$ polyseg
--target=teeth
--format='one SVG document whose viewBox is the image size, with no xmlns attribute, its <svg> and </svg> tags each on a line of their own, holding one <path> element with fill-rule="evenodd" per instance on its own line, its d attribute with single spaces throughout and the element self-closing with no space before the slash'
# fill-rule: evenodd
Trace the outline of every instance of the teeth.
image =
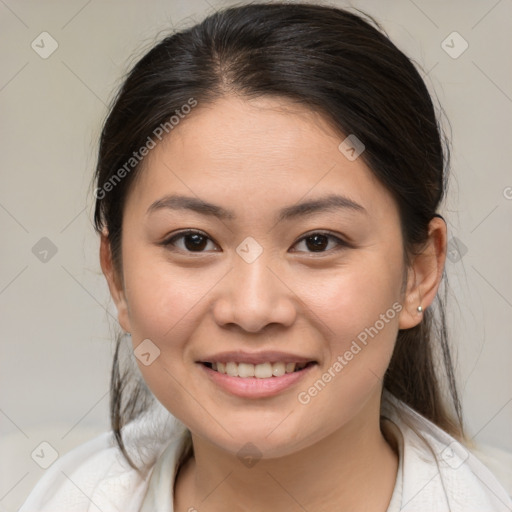
<svg viewBox="0 0 512 512">
<path fill-rule="evenodd" d="M 294 363 L 286 363 L 285 369 L 286 373 L 290 373 L 294 371 L 295 369 L 296 364 Z"/>
<path fill-rule="evenodd" d="M 236 363 L 232 362 L 228 362 L 227 364 L 226 362 L 226 373 L 230 376 L 234 377 L 238 376 L 238 366 Z"/>
<path fill-rule="evenodd" d="M 286 372 L 286 364 L 281 362 L 277 362 L 279 363 L 273 363 L 272 366 L 272 375 L 276 377 L 283 376 Z"/>
<path fill-rule="evenodd" d="M 238 376 L 241 377 L 245 378 L 250 377 L 254 377 L 255 375 L 255 367 L 253 364 L 241 363 L 239 364 L 238 365 Z"/>
<path fill-rule="evenodd" d="M 248 378 L 252 377 L 261 378 L 269 378 L 273 376 L 278 377 L 283 375 L 286 373 L 292 373 L 304 368 L 307 363 L 287 363 L 279 362 L 273 363 L 267 362 L 255 365 L 250 363 L 222 362 L 218 362 L 216 363 L 212 363 L 212 369 L 224 374 L 234 377 Z"/>
<path fill-rule="evenodd" d="M 263 364 L 254 365 L 250 365 L 254 367 L 254 373 L 255 377 L 260 378 L 268 378 L 272 377 L 272 364 L 270 363 L 261 363 Z"/>
</svg>

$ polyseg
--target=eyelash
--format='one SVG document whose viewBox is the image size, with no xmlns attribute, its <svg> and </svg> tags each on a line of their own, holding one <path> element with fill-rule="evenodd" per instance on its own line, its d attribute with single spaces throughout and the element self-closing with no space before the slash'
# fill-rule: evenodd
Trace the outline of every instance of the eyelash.
<svg viewBox="0 0 512 512">
<path fill-rule="evenodd" d="M 300 252 L 307 252 L 310 254 L 323 254 L 328 253 L 334 250 L 339 250 L 343 248 L 352 247 L 349 243 L 343 240 L 339 237 L 328 231 L 315 231 L 305 235 L 295 242 L 294 246 L 303 241 L 315 235 L 321 235 L 335 241 L 337 247 L 333 249 L 315 252 L 316 251 L 297 251 Z M 160 245 L 168 248 L 174 244 L 176 240 L 186 237 L 188 235 L 196 234 L 206 238 L 213 242 L 213 240 L 204 233 L 200 231 L 191 229 L 180 232 L 165 240 Z M 190 254 L 202 254 L 207 251 L 192 251 L 181 249 L 177 250 Z"/>
</svg>

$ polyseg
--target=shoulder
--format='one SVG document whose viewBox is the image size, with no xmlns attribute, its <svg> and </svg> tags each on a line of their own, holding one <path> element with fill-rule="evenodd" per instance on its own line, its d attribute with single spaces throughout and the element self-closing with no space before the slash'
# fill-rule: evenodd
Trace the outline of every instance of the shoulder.
<svg viewBox="0 0 512 512">
<path fill-rule="evenodd" d="M 512 508 L 512 499 L 487 467 L 466 447 L 444 431 L 386 391 L 383 400 L 382 415 L 392 421 L 398 429 L 401 439 L 402 474 L 403 484 L 401 510 L 419 512 L 449 511 L 454 512 L 510 512 Z"/>
<path fill-rule="evenodd" d="M 136 470 L 129 465 L 115 442 L 113 432 L 106 432 L 75 448 L 64 455 L 47 469 L 43 477 L 39 480 L 18 512 L 133 512 L 138 511 L 148 487 L 148 482 L 157 459 L 169 443 L 182 437 L 184 427 L 167 411 L 157 405 L 141 417 L 123 427 L 123 440 L 128 453 L 140 471 Z"/>
<path fill-rule="evenodd" d="M 143 480 L 136 471 L 127 464 L 118 448 L 113 444 L 113 436 L 111 432 L 106 432 L 75 448 L 63 456 L 52 465 L 38 482 L 18 512 L 80 512 L 100 510 L 104 512 L 117 509 L 112 506 L 123 502 L 126 495 L 126 490 L 130 488 L 130 498 L 133 499 L 139 493 L 143 491 Z M 122 510 L 132 510 L 128 508 Z"/>
</svg>

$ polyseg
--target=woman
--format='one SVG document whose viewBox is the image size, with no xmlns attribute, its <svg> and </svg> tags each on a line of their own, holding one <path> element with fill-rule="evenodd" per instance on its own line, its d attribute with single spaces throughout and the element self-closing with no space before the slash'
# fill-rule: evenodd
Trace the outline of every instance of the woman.
<svg viewBox="0 0 512 512">
<path fill-rule="evenodd" d="M 100 260 L 123 330 L 131 336 L 118 338 L 112 374 L 111 417 L 114 436 L 107 433 L 79 447 L 58 461 L 39 483 L 20 511 L 185 511 L 251 510 L 512 511 L 511 499 L 467 447 L 444 321 L 444 307 L 437 292 L 443 279 L 447 234 L 445 221 L 437 212 L 445 191 L 447 159 L 432 102 L 423 81 L 409 59 L 372 25 L 348 11 L 316 5 L 275 3 L 230 8 L 160 42 L 135 65 L 118 94 L 102 132 L 96 176 L 96 228 L 101 237 Z"/>
</svg>

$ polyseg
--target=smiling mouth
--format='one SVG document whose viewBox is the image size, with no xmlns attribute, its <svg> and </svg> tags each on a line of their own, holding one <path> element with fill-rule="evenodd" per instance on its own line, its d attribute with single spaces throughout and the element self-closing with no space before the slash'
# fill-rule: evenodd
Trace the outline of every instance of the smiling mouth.
<svg viewBox="0 0 512 512">
<path fill-rule="evenodd" d="M 317 364 L 314 360 L 306 363 L 299 363 L 267 362 L 259 364 L 243 363 L 230 362 L 203 362 L 201 363 L 212 370 L 222 374 L 225 374 L 231 377 L 267 379 L 273 377 L 280 377 L 286 374 L 299 372 L 310 366 Z"/>
</svg>

